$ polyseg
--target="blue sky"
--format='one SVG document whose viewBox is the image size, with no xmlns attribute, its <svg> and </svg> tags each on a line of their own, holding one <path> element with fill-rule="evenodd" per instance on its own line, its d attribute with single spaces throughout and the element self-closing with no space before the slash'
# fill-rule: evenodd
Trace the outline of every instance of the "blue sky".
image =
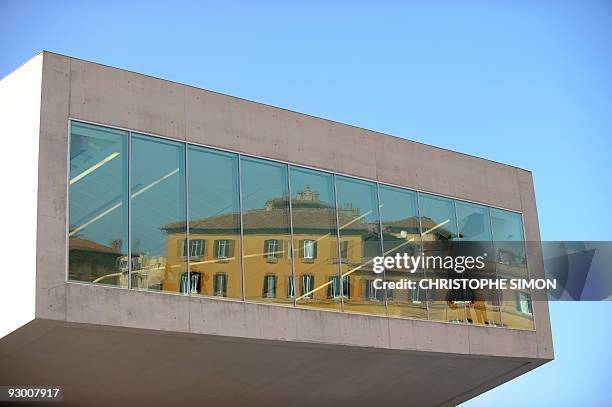
<svg viewBox="0 0 612 407">
<path fill-rule="evenodd" d="M 534 175 L 542 238 L 546 240 L 611 240 L 612 118 L 612 1 L 518 1 L 494 4 L 490 1 L 350 2 L 227 2 L 214 3 L 173 1 L 170 8 L 156 2 L 89 2 L 14 1 L 0 0 L 0 78 L 42 49 L 79 57 L 363 127 L 529 169 Z M 610 350 L 612 335 L 608 320 L 612 303 L 551 303 L 556 361 L 468 402 L 467 405 L 512 405 L 537 400 L 539 405 L 612 404 L 608 381 L 612 374 Z"/>
</svg>

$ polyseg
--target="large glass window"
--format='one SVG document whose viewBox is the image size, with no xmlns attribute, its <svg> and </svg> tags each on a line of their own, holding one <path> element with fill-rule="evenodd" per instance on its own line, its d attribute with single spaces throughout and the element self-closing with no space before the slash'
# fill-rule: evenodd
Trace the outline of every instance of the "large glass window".
<svg viewBox="0 0 612 407">
<path fill-rule="evenodd" d="M 523 227 L 521 215 L 513 212 L 492 208 L 491 215 L 497 272 L 500 278 L 513 279 L 519 279 L 528 278 L 528 272 L 523 233 Z M 501 290 L 502 316 L 503 324 L 513 328 L 534 329 L 530 290 Z"/>
<path fill-rule="evenodd" d="M 473 278 L 496 279 L 495 264 L 493 260 L 493 247 L 489 211 L 489 207 L 460 201 L 456 201 L 456 205 L 458 222 L 460 243 L 455 243 L 456 249 L 456 255 L 477 257 L 482 255 L 485 259 L 483 270 L 474 269 L 463 272 L 462 278 Z M 481 290 L 472 290 L 465 295 L 466 319 L 468 323 L 499 326 L 501 323 L 499 294 L 497 290 L 483 289 Z"/>
<path fill-rule="evenodd" d="M 293 245 L 295 252 L 295 275 L 300 284 L 300 294 L 296 299 L 297 305 L 337 309 L 341 308 L 341 296 L 329 295 L 328 287 L 332 284 L 330 277 L 339 277 L 338 245 L 333 177 L 331 174 L 297 167 L 291 167 L 291 181 L 293 228 Z"/>
<path fill-rule="evenodd" d="M 188 146 L 189 217 L 189 239 L 192 245 L 204 242 L 198 256 L 190 256 L 190 272 L 201 273 L 201 288 L 198 294 L 236 298 L 242 298 L 241 248 L 240 227 L 240 212 L 238 174 L 238 155 L 195 146 Z"/>
<path fill-rule="evenodd" d="M 381 185 L 379 188 L 381 221 L 382 225 L 383 249 L 386 256 L 420 256 L 420 232 L 417 208 L 417 197 L 416 192 L 388 186 Z M 424 296 L 425 292 L 417 289 L 413 290 L 395 288 L 391 288 L 387 291 L 388 311 L 389 315 L 427 319 L 427 306 Z M 386 281 L 392 282 L 401 287 L 398 283 L 403 279 L 412 280 L 416 282 L 424 276 L 423 269 L 416 270 L 404 268 L 386 269 Z"/>
<path fill-rule="evenodd" d="M 241 171 L 243 214 L 243 227 L 245 294 L 246 299 L 270 302 L 293 304 L 294 298 L 289 296 L 288 284 L 292 275 L 292 261 L 290 253 L 291 241 L 289 217 L 289 202 L 287 165 L 258 159 L 241 157 Z"/>
<path fill-rule="evenodd" d="M 452 247 L 450 243 L 458 239 L 456 217 L 454 201 L 447 198 L 426 194 L 419 194 L 420 222 L 424 256 L 439 256 L 443 257 L 451 255 Z M 466 322 L 465 305 L 462 295 L 454 290 L 437 289 L 429 291 L 429 319 L 457 323 L 462 323 Z M 426 268 L 426 277 L 434 279 L 444 279 L 457 277 L 453 271 L 449 272 L 438 264 L 433 264 L 433 267 Z"/>
<path fill-rule="evenodd" d="M 128 192 L 128 132 L 80 123 L 72 123 L 70 140 L 69 211 L 69 279 L 75 280 L 127 287 L 128 259 Z"/>
<path fill-rule="evenodd" d="M 425 278 L 528 278 L 522 218 L 518 213 L 329 173 L 104 127 L 75 122 L 71 124 L 69 184 L 69 279 L 118 286 L 277 303 L 394 316 L 527 329 L 534 329 L 532 300 L 530 290 L 407 290 L 401 283 L 384 291 L 375 281 L 382 278 L 388 283 Z M 436 261 L 415 271 L 399 267 L 374 274 L 373 259 L 377 256 L 416 256 L 422 253 L 426 257 L 480 256 L 486 253 L 485 269 L 455 273 Z"/>
<path fill-rule="evenodd" d="M 188 283 L 185 251 L 186 229 L 185 162 L 185 144 L 147 136 L 132 135 L 131 197 L 132 288 L 170 291 L 197 292 L 201 281 L 195 273 Z M 200 248 L 205 249 L 205 245 L 199 246 L 190 247 L 196 254 L 200 254 Z"/>
<path fill-rule="evenodd" d="M 342 275 L 348 285 L 347 294 L 344 300 L 344 310 L 351 312 L 385 314 L 385 306 L 384 295 L 371 295 L 368 281 L 384 278 L 384 274 L 377 274 L 373 272 L 373 257 L 381 255 L 380 231 L 376 184 L 370 182 L 339 176 L 335 178 L 338 197 L 338 211 L 340 238 L 340 242 L 347 242 L 347 253 L 346 258 L 341 260 L 342 268 Z"/>
</svg>

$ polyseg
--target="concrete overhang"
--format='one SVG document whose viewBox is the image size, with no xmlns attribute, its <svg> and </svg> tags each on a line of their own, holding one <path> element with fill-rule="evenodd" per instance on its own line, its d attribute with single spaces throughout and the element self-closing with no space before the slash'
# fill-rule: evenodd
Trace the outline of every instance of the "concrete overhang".
<svg viewBox="0 0 612 407">
<path fill-rule="evenodd" d="M 165 405 L 169 404 L 256 405 L 335 405 L 340 404 L 369 405 L 378 401 L 417 405 L 453 405 L 470 398 L 553 359 L 547 301 L 534 301 L 535 331 L 465 325 L 334 312 L 121 289 L 66 281 L 67 253 L 66 237 L 68 124 L 70 118 L 116 126 L 328 170 L 515 210 L 523 213 L 526 240 L 540 240 L 531 173 L 521 169 L 305 115 L 56 54 L 44 52 L 0 81 L 0 100 L 8 116 L 0 124 L 3 134 L 14 135 L 15 149 L 31 149 L 32 136 L 37 142 L 37 158 L 30 163 L 34 169 L 22 174 L 23 193 L 38 204 L 23 208 L 18 236 L 20 251 L 13 258 L 24 259 L 18 293 L 9 283 L 3 287 L 2 299 L 15 298 L 2 309 L 22 308 L 27 311 L 2 329 L 0 343 L 0 384 L 45 384 L 64 385 L 66 405 Z M 543 278 L 542 253 L 529 247 L 528 266 L 532 277 Z M 29 225 L 22 219 L 34 219 L 37 224 Z M 14 176 L 8 166 L 3 176 Z M 36 258 L 32 260 L 32 247 L 36 247 Z"/>
</svg>

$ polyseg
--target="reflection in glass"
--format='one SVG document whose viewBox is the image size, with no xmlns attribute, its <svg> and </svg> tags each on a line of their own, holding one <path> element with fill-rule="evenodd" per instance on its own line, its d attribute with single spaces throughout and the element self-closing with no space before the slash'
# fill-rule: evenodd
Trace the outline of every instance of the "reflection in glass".
<svg viewBox="0 0 612 407">
<path fill-rule="evenodd" d="M 242 298 L 242 292 L 239 191 L 238 182 L 238 159 L 237 155 L 195 146 L 188 146 L 189 216 L 189 239 L 191 247 L 190 262 L 190 273 L 199 275 L 201 281 L 200 288 L 196 293 L 211 296 L 235 298 Z M 181 233 L 176 239 L 185 238 Z"/>
<path fill-rule="evenodd" d="M 148 136 L 133 134 L 130 149 L 128 132 L 76 122 L 71 123 L 69 193 L 69 279 L 128 287 L 128 266 L 132 264 L 131 287 L 233 298 L 245 299 L 313 307 L 384 315 L 386 302 L 389 315 L 454 322 L 533 329 L 532 300 L 530 290 L 478 291 L 435 290 L 428 292 L 376 288 L 375 279 L 385 278 L 388 282 L 426 277 L 453 278 L 447 270 L 430 268 L 412 273 L 405 269 L 388 269 L 385 274 L 373 273 L 373 256 L 423 255 L 432 256 L 490 254 L 484 270 L 469 277 L 528 278 L 522 219 L 518 213 L 488 207 L 298 167 L 238 155 Z M 131 255 L 128 251 L 128 211 L 131 207 Z M 240 185 L 242 181 L 242 215 L 240 211 Z M 187 229 L 187 205 L 190 217 Z M 190 270 L 185 269 L 189 258 Z"/>
<path fill-rule="evenodd" d="M 341 310 L 341 305 L 340 295 L 330 295 L 329 288 L 333 282 L 333 278 L 339 278 L 338 244 L 333 179 L 331 174 L 291 166 L 291 182 L 292 202 L 294 259 L 296 281 L 299 281 L 299 296 L 295 299 L 298 306 L 313 306 Z"/>
<path fill-rule="evenodd" d="M 423 252 L 425 256 L 445 256 L 452 255 L 449 243 L 458 239 L 456 224 L 456 214 L 453 200 L 437 196 L 419 193 L 419 201 L 421 232 L 421 236 L 423 244 Z M 464 323 L 466 319 L 465 305 L 462 299 L 457 299 L 456 293 L 451 290 L 438 289 L 430 291 L 429 314 L 429 320 L 446 321 L 456 323 Z M 430 268 L 426 270 L 427 278 L 438 279 L 453 278 L 456 274 L 441 268 Z"/>
<path fill-rule="evenodd" d="M 132 135 L 131 198 L 132 288 L 172 291 L 197 291 L 201 285 L 201 277 L 194 273 L 189 280 L 186 272 L 186 249 L 185 244 L 186 234 L 185 161 L 185 144 L 147 136 Z M 207 247 L 194 245 L 189 246 L 190 253 L 206 253 Z"/>
<path fill-rule="evenodd" d="M 385 307 L 384 292 L 372 288 L 373 280 L 383 278 L 384 274 L 377 274 L 373 272 L 373 257 L 382 255 L 379 228 L 379 215 L 377 197 L 376 184 L 346 177 L 338 176 L 336 182 L 341 251 L 342 277 L 347 280 L 342 285 L 346 295 L 344 299 L 344 310 L 351 312 L 385 314 Z M 336 284 L 339 290 L 341 284 Z M 343 285 L 347 285 L 346 290 Z"/>
<path fill-rule="evenodd" d="M 458 222 L 460 242 L 455 244 L 459 255 L 476 257 L 481 256 L 485 257 L 485 266 L 482 270 L 474 269 L 463 272 L 462 278 L 473 278 L 496 279 L 495 263 L 492 258 L 493 248 L 489 214 L 489 207 L 460 201 L 456 201 L 456 206 Z M 497 290 L 485 289 L 481 290 L 470 290 L 464 296 L 468 323 L 497 326 L 501 325 L 499 294 Z"/>
<path fill-rule="evenodd" d="M 243 217 L 245 299 L 271 302 L 293 304 L 295 293 L 295 285 L 292 279 L 292 262 L 290 254 L 291 237 L 290 233 L 287 165 L 258 159 L 241 157 L 241 170 Z"/>
<path fill-rule="evenodd" d="M 126 287 L 128 270 L 127 257 L 128 224 L 127 184 L 128 132 L 80 123 L 72 123 L 70 140 L 69 219 L 69 279 L 74 280 L 121 286 Z"/>
<path fill-rule="evenodd" d="M 386 256 L 420 256 L 420 234 L 416 192 L 388 186 L 380 185 L 379 189 L 380 203 L 380 212 L 383 234 L 383 249 Z M 407 289 L 388 289 L 387 293 L 388 315 L 427 319 L 427 306 L 425 292 L 418 289 L 411 290 Z M 386 269 L 386 281 L 398 282 L 402 279 L 417 281 L 425 276 L 423 270 L 395 269 Z"/>
<path fill-rule="evenodd" d="M 528 272 L 524 242 L 522 218 L 520 214 L 499 209 L 491 208 L 491 213 L 493 236 L 495 247 L 495 259 L 499 278 L 515 279 L 529 278 Z M 530 290 L 513 290 L 507 289 L 501 291 L 502 307 L 502 319 L 504 324 L 512 328 L 533 329 L 533 320 Z"/>
</svg>

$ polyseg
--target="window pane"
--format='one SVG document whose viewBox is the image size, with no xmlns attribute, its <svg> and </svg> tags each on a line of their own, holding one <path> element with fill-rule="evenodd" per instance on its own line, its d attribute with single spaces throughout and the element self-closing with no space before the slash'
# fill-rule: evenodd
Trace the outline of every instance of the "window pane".
<svg viewBox="0 0 612 407">
<path fill-rule="evenodd" d="M 457 249 L 456 254 L 463 256 L 485 256 L 485 267 L 481 270 L 475 269 L 463 272 L 462 277 L 473 278 L 496 279 L 495 265 L 492 254 L 493 248 L 489 214 L 489 208 L 485 206 L 458 201 L 456 201 L 460 243 L 456 243 Z M 464 294 L 466 302 L 466 318 L 468 323 L 483 325 L 501 325 L 499 294 L 497 290 L 485 289 L 481 290 L 470 290 Z"/>
<path fill-rule="evenodd" d="M 195 146 L 188 146 L 189 200 L 189 237 L 192 243 L 199 241 L 205 242 L 203 251 L 200 256 L 190 258 L 190 272 L 201 273 L 201 286 L 198 294 L 236 298 L 242 298 L 241 250 L 240 233 L 240 217 L 238 175 L 238 159 L 237 155 Z"/>
<path fill-rule="evenodd" d="M 342 275 L 348 279 L 348 294 L 344 301 L 344 307 L 345 311 L 379 314 L 385 314 L 384 298 L 370 296 L 367 280 L 383 279 L 383 274 L 377 274 L 373 272 L 373 257 L 381 255 L 381 245 L 379 233 L 379 220 L 376 184 L 368 182 L 345 177 L 336 177 L 336 184 L 338 199 L 338 209 L 340 236 L 340 242 L 348 242 L 346 259 L 342 259 Z"/>
<path fill-rule="evenodd" d="M 131 192 L 132 252 L 132 288 L 179 291 L 182 285 L 187 287 L 186 274 L 186 259 L 183 248 L 186 237 L 185 172 L 184 158 L 185 152 L 183 144 L 146 136 L 132 135 L 132 142 Z M 194 275 L 191 283 L 196 290 L 201 281 Z"/>
<path fill-rule="evenodd" d="M 425 194 L 419 194 L 419 205 L 421 228 L 422 232 L 423 252 L 425 256 L 446 256 L 451 255 L 449 242 L 458 240 L 454 203 L 451 199 Z M 449 290 L 439 289 L 429 291 L 429 319 L 433 320 L 465 323 L 465 305 L 460 301 L 455 301 L 453 292 Z M 445 279 L 451 277 L 447 271 L 441 268 L 428 268 L 425 273 L 428 278 L 437 279 Z"/>
<path fill-rule="evenodd" d="M 305 292 L 301 292 L 296 301 L 297 305 L 337 309 L 341 308 L 340 296 L 330 295 L 328 289 L 330 285 L 330 277 L 339 277 L 338 246 L 333 178 L 331 174 L 295 167 L 291 167 L 291 184 L 295 261 L 295 272 L 297 281 L 303 282 L 301 288 L 310 284 L 311 288 Z"/>
<path fill-rule="evenodd" d="M 420 234 L 416 192 L 382 185 L 379 187 L 381 219 L 383 230 L 383 249 L 386 256 L 420 256 Z M 427 302 L 421 300 L 419 290 L 397 289 L 389 289 L 387 293 L 388 299 L 388 315 L 427 319 Z M 398 282 L 402 279 L 412 280 L 416 282 L 425 275 L 422 269 L 416 270 L 401 268 L 403 269 L 387 269 L 385 273 L 386 280 L 392 282 Z"/>
<path fill-rule="evenodd" d="M 520 214 L 493 208 L 491 212 L 492 220 L 493 238 L 495 246 L 495 260 L 497 264 L 497 272 L 500 278 L 515 279 L 529 278 L 525 251 L 522 219 Z M 530 290 L 501 290 L 502 302 L 502 320 L 504 324 L 513 328 L 534 329 Z"/>
<path fill-rule="evenodd" d="M 69 279 L 74 280 L 100 283 L 126 287 L 128 266 L 127 189 L 128 132 L 80 123 L 72 123 L 70 143 L 69 220 Z"/>
<path fill-rule="evenodd" d="M 290 253 L 290 234 L 287 165 L 253 158 L 241 157 L 241 172 L 243 211 L 245 290 L 246 299 L 292 304 L 294 299 L 288 295 L 289 291 L 287 285 L 292 274 L 292 263 Z"/>
</svg>

